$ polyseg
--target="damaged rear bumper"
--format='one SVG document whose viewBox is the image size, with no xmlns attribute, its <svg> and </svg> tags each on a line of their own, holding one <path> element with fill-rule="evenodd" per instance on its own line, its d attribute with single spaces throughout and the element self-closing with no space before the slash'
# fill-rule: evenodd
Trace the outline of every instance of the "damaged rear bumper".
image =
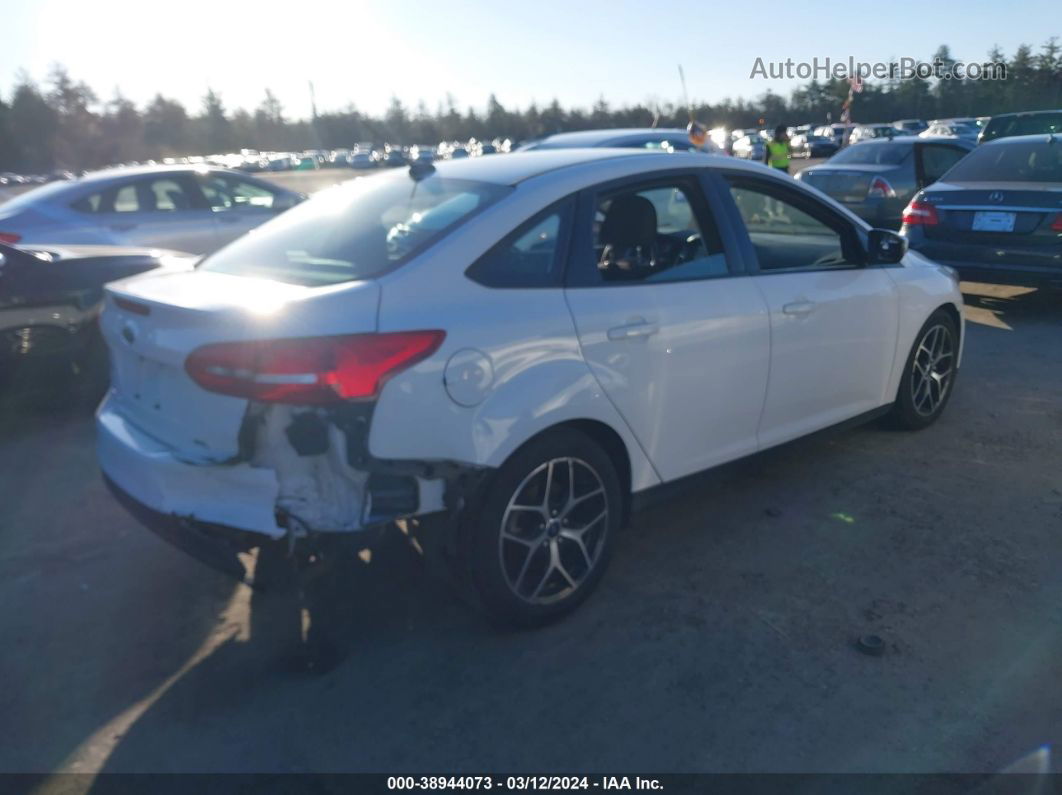
<svg viewBox="0 0 1062 795">
<path fill-rule="evenodd" d="M 264 544 L 283 544 L 281 540 L 265 537 L 261 534 L 225 526 L 197 521 L 154 510 L 135 498 L 104 473 L 104 482 L 118 502 L 145 527 L 167 542 L 180 549 L 199 561 L 250 585 L 256 585 L 251 569 L 240 555 Z"/>
<path fill-rule="evenodd" d="M 469 494 L 480 484 L 486 470 L 452 463 L 394 462 L 373 459 L 364 444 L 370 417 L 324 425 L 315 445 L 305 443 L 297 430 L 309 420 L 283 407 L 265 416 L 249 410 L 245 428 L 254 434 L 253 450 L 230 463 L 184 461 L 173 449 L 143 431 L 123 413 L 119 402 L 110 394 L 97 412 L 98 456 L 105 481 L 120 503 L 149 529 L 200 560 L 250 583 L 250 576 L 238 554 L 266 544 L 287 540 L 313 544 L 324 535 L 362 535 L 398 519 L 445 511 L 456 517 L 467 503 Z"/>
<path fill-rule="evenodd" d="M 113 404 L 113 398 L 108 396 L 97 413 L 97 449 L 99 462 L 104 475 L 119 489 L 135 501 L 160 514 L 227 526 L 276 538 L 284 536 L 287 531 L 278 524 L 275 507 L 279 491 L 276 473 L 269 469 L 252 467 L 249 463 L 229 465 L 196 465 L 179 461 L 171 449 L 141 431 L 124 417 Z"/>
</svg>

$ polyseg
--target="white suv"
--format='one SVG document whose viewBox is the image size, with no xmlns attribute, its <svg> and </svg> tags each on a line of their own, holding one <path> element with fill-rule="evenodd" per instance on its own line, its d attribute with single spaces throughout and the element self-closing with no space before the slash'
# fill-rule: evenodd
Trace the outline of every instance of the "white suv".
<svg viewBox="0 0 1062 795">
<path fill-rule="evenodd" d="M 600 580 L 616 535 L 632 507 L 655 487 L 835 424 L 891 410 L 896 421 L 915 429 L 936 420 L 952 391 L 962 340 L 961 296 L 952 273 L 910 251 L 895 233 L 872 229 L 825 196 L 760 165 L 700 154 L 570 149 L 414 166 L 332 188 L 207 258 L 195 270 L 138 277 L 109 286 L 101 325 L 112 354 L 113 385 L 98 413 L 100 463 L 113 492 L 141 519 L 176 544 L 241 574 L 233 552 L 273 542 L 309 544 L 327 534 L 362 534 L 402 518 L 421 516 L 459 552 L 489 613 L 509 623 L 537 623 L 573 609 Z"/>
</svg>

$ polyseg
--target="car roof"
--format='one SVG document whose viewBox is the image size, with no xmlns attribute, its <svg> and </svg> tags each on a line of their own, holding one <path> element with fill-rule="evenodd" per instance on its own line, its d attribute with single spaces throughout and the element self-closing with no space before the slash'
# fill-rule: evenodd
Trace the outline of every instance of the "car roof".
<svg viewBox="0 0 1062 795">
<path fill-rule="evenodd" d="M 864 141 L 860 141 L 854 146 L 882 146 L 892 144 L 906 145 L 913 146 L 917 144 L 922 144 L 936 142 L 945 143 L 955 145 L 973 147 L 970 142 L 947 136 L 918 136 L 904 135 L 891 138 L 876 138 Z"/>
<path fill-rule="evenodd" d="M 1062 147 L 1062 133 L 1036 133 L 1030 134 L 1003 137 L 991 139 L 980 145 L 980 147 L 1014 145 L 1022 143 L 1027 143 L 1038 140 L 1044 143 L 1048 143 L 1050 138 L 1054 137 L 1054 144 Z"/>
<path fill-rule="evenodd" d="M 472 158 L 439 162 L 435 167 L 440 176 L 453 179 L 465 179 L 507 185 L 512 185 L 548 172 L 595 161 L 627 157 L 645 156 L 666 158 L 674 155 L 663 152 L 648 152 L 638 149 L 607 148 L 599 147 L 591 148 L 573 147 L 567 148 L 525 151 L 485 158 Z"/>
<path fill-rule="evenodd" d="M 642 135 L 666 137 L 675 135 L 686 136 L 687 131 L 677 128 L 615 128 L 558 133 L 542 139 L 535 143 L 542 143 L 547 141 L 554 144 L 561 143 L 574 147 L 579 146 L 591 147 L 603 145 L 610 141 Z"/>
<path fill-rule="evenodd" d="M 157 165 L 121 166 L 88 172 L 76 180 L 72 180 L 71 183 L 85 184 L 90 182 L 114 180 L 113 179 L 165 173 L 173 174 L 182 173 L 225 172 L 235 174 L 243 173 L 219 166 L 204 164 L 189 164 L 185 165 L 171 164 L 159 164 Z"/>
<path fill-rule="evenodd" d="M 718 153 L 692 152 L 667 152 L 615 147 L 593 147 L 526 151 L 484 158 L 474 158 L 436 163 L 436 171 L 440 177 L 513 185 L 547 174 L 580 168 L 592 180 L 598 172 L 609 172 L 619 161 L 636 168 L 644 165 L 647 172 L 658 166 L 659 170 L 713 167 L 736 168 L 762 174 L 766 167 L 758 163 L 752 163 Z M 592 170 L 586 173 L 584 167 L 588 167 Z"/>
<path fill-rule="evenodd" d="M 1047 109 L 1043 110 L 1014 112 L 997 114 L 989 118 L 993 120 L 1001 118 L 1021 117 L 1042 115 L 1049 114 L 1057 114 L 1062 113 L 1062 109 Z"/>
</svg>

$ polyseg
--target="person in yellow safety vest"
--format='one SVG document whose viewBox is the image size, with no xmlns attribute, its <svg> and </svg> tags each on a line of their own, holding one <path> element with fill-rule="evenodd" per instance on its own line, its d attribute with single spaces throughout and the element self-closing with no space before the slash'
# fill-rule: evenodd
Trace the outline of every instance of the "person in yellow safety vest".
<svg viewBox="0 0 1062 795">
<path fill-rule="evenodd" d="M 790 160 L 790 147 L 789 138 L 784 125 L 778 125 L 775 129 L 773 138 L 767 142 L 765 149 L 765 163 L 772 167 L 788 173 Z"/>
</svg>

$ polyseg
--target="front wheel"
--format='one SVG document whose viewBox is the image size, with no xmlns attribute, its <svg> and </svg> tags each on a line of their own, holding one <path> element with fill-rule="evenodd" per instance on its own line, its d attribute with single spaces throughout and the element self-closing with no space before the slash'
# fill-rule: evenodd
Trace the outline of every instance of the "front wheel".
<svg viewBox="0 0 1062 795">
<path fill-rule="evenodd" d="M 588 436 L 574 429 L 564 429 L 534 440 L 515 453 L 497 472 L 488 489 L 483 508 L 474 525 L 469 552 L 471 568 L 483 605 L 495 623 L 518 627 L 537 626 L 573 611 L 596 587 L 605 570 L 614 539 L 622 523 L 621 487 L 615 468 L 604 450 Z"/>
<path fill-rule="evenodd" d="M 958 329 L 951 315 L 942 309 L 933 313 L 919 332 L 905 365 L 897 397 L 890 416 L 896 426 L 915 431 L 927 427 L 938 419 L 951 395 L 957 370 L 959 346 Z"/>
</svg>

